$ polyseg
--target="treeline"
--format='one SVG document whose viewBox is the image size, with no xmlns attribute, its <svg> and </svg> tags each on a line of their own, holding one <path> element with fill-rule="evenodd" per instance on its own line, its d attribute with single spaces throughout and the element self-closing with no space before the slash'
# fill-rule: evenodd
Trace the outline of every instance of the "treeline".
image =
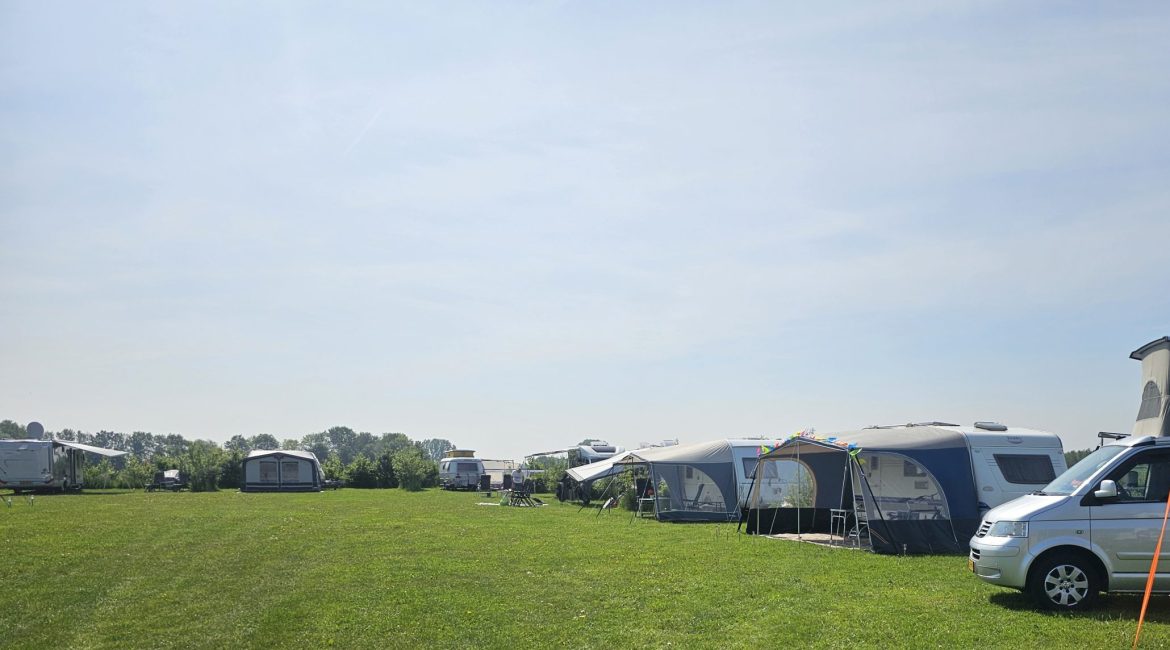
<svg viewBox="0 0 1170 650">
<path fill-rule="evenodd" d="M 45 436 L 127 452 L 126 456 L 88 464 L 85 469 L 85 483 L 92 487 L 141 488 L 152 481 L 156 471 L 178 468 L 194 491 L 238 488 L 242 483 L 242 462 L 251 450 L 303 450 L 313 452 L 322 462 L 327 479 L 343 481 L 348 486 L 362 488 L 402 488 L 415 490 L 438 485 L 438 460 L 454 446 L 449 440 L 435 438 L 415 442 L 403 433 L 370 434 L 339 425 L 322 432 L 280 440 L 268 433 L 248 437 L 237 435 L 221 445 L 209 440 L 189 440 L 177 434 L 154 435 L 148 432 L 125 433 L 106 431 L 94 433 L 65 429 L 55 432 L 46 432 Z M 25 426 L 4 419 L 0 424 L 0 438 L 27 438 Z"/>
</svg>

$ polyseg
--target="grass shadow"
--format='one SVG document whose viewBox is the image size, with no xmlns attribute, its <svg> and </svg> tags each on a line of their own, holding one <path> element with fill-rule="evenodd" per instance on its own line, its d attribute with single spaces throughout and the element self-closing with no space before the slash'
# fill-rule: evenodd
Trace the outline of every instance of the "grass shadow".
<svg viewBox="0 0 1170 650">
<path fill-rule="evenodd" d="M 1105 621 L 1132 620 L 1136 625 L 1141 609 L 1142 596 L 1134 594 L 1103 595 L 1092 609 L 1081 612 L 1064 612 L 1045 610 L 1037 606 L 1030 597 L 1021 592 L 1005 592 L 991 595 L 989 601 L 993 604 L 1014 611 L 1032 612 L 1053 617 L 1063 617 Z M 1164 595 L 1153 595 L 1147 609 L 1146 618 L 1147 622 L 1170 623 L 1170 600 Z"/>
</svg>

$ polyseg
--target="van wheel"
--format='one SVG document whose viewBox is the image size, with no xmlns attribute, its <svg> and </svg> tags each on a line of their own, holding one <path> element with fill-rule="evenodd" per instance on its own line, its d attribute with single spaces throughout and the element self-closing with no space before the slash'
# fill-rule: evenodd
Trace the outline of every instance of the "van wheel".
<svg viewBox="0 0 1170 650">
<path fill-rule="evenodd" d="M 1100 586 L 1095 567 L 1082 556 L 1071 554 L 1057 554 L 1044 559 L 1034 568 L 1028 587 L 1029 593 L 1038 604 L 1044 608 L 1062 611 L 1079 611 L 1089 608 L 1097 599 Z"/>
</svg>

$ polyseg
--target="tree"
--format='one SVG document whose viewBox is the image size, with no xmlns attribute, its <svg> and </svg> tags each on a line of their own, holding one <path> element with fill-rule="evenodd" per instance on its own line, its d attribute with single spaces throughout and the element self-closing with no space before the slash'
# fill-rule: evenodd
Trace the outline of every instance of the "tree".
<svg viewBox="0 0 1170 650">
<path fill-rule="evenodd" d="M 401 488 L 411 491 L 418 491 L 422 489 L 427 481 L 430 468 L 434 467 L 434 462 L 423 458 L 422 453 L 416 448 L 412 446 L 397 452 L 392 459 L 393 470 Z M 437 467 L 434 471 L 437 475 Z"/>
<path fill-rule="evenodd" d="M 218 486 L 221 488 L 232 489 L 241 487 L 243 483 L 242 466 L 242 462 L 247 457 L 247 452 L 241 451 L 230 451 L 223 455 L 219 470 Z"/>
<path fill-rule="evenodd" d="M 136 431 L 127 439 L 128 451 L 139 459 L 144 460 L 149 458 L 154 455 L 156 448 L 156 444 L 153 435 L 148 432 Z"/>
<path fill-rule="evenodd" d="M 295 439 L 286 439 L 281 442 L 281 450 L 300 450 L 300 442 Z"/>
<path fill-rule="evenodd" d="M 96 465 L 88 464 L 83 468 L 83 479 L 85 484 L 92 487 L 103 488 L 109 488 L 113 484 L 115 476 L 114 466 L 110 463 L 109 458 L 103 457 L 101 461 Z"/>
<path fill-rule="evenodd" d="M 280 449 L 280 443 L 275 437 L 270 434 L 257 434 L 248 440 L 252 450 L 275 450 Z"/>
<path fill-rule="evenodd" d="M 378 454 L 386 453 L 392 456 L 399 451 L 412 445 L 410 438 L 401 433 L 383 433 L 377 443 Z"/>
<path fill-rule="evenodd" d="M 300 448 L 313 453 L 320 459 L 327 459 L 333 452 L 333 448 L 325 432 L 308 434 L 302 439 Z"/>
<path fill-rule="evenodd" d="M 334 480 L 344 481 L 346 477 L 345 466 L 341 463 L 340 458 L 337 454 L 329 454 L 324 462 L 322 462 L 322 469 L 327 479 Z"/>
<path fill-rule="evenodd" d="M 153 477 L 154 470 L 152 466 L 142 459 L 135 456 L 130 456 L 122 470 L 117 474 L 117 482 L 119 486 L 132 489 L 143 489 Z"/>
<path fill-rule="evenodd" d="M 6 419 L 0 422 L 0 439 L 22 439 L 27 438 L 27 433 L 24 426 L 17 423 L 11 420 Z"/>
<path fill-rule="evenodd" d="M 376 464 L 376 470 L 378 487 L 383 488 L 393 488 L 398 487 L 398 482 L 394 473 L 391 454 L 387 453 L 383 453 L 377 457 Z"/>
<path fill-rule="evenodd" d="M 342 426 L 335 426 L 325 432 L 326 437 L 329 441 L 333 452 L 338 454 L 343 464 L 348 465 L 356 455 L 354 447 L 354 443 L 357 435 L 353 430 L 348 427 Z"/>
<path fill-rule="evenodd" d="M 252 445 L 247 438 L 241 435 L 237 434 L 222 445 L 227 452 L 241 452 L 245 454 L 251 451 Z"/>
<path fill-rule="evenodd" d="M 455 445 L 448 440 L 444 439 L 426 439 L 420 443 L 426 457 L 433 461 L 438 461 L 442 459 L 448 451 L 455 449 Z"/>
</svg>

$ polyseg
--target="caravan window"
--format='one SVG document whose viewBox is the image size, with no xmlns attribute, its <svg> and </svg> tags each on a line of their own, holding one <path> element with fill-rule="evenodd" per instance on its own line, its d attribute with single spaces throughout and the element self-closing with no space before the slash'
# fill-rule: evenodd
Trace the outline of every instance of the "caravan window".
<svg viewBox="0 0 1170 650">
<path fill-rule="evenodd" d="M 1037 484 L 1044 485 L 1055 479 L 1055 472 L 1050 458 L 1046 455 L 994 454 L 994 459 L 998 467 L 1007 481 L 1013 484 Z"/>
<path fill-rule="evenodd" d="M 478 472 L 478 464 L 474 463 L 464 462 L 458 462 L 457 465 L 456 471 L 461 473 L 466 472 L 471 472 L 473 473 Z"/>
<path fill-rule="evenodd" d="M 278 463 L 275 461 L 260 461 L 259 465 L 260 481 L 275 483 L 278 481 Z"/>
</svg>

